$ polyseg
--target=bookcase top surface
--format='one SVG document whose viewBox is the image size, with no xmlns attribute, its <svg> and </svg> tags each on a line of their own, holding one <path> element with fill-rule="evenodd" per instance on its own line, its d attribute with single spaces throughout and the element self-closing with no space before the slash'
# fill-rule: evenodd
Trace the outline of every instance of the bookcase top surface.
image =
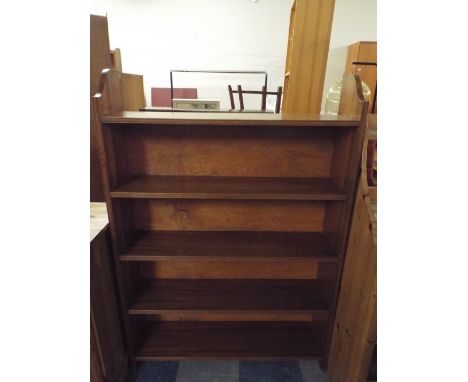
<svg viewBox="0 0 468 382">
<path fill-rule="evenodd" d="M 204 112 L 144 112 L 146 111 L 138 112 L 125 111 L 120 113 L 100 117 L 103 123 L 141 124 L 168 125 L 181 125 L 185 124 L 202 125 L 263 125 L 294 126 L 339 127 L 348 127 L 359 126 L 361 122 L 359 118 L 347 116 L 313 115 L 295 115 L 264 113 L 237 113 L 212 112 L 208 113 Z"/>
</svg>

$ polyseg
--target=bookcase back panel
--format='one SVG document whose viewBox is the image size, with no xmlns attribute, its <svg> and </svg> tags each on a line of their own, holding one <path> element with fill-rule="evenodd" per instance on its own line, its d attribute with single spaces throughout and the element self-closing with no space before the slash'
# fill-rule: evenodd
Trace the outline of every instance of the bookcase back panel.
<svg viewBox="0 0 468 382">
<path fill-rule="evenodd" d="M 334 264 L 328 265 L 311 260 L 304 260 L 290 261 L 286 260 L 270 261 L 230 261 L 216 260 L 212 261 L 194 260 L 184 260 L 173 261 L 141 262 L 132 263 L 127 265 L 135 268 L 135 271 L 139 278 L 146 279 L 255 279 L 316 279 L 322 276 L 325 272 L 330 270 L 324 268 L 334 267 Z"/>
<path fill-rule="evenodd" d="M 291 201 L 198 200 L 171 200 L 142 199 L 133 201 L 135 229 L 140 230 L 180 230 L 203 231 L 213 230 L 222 231 L 241 231 L 245 230 L 262 231 L 296 231 L 319 232 L 323 229 L 325 210 L 325 202 Z"/>
<path fill-rule="evenodd" d="M 227 128 L 222 126 L 212 127 L 198 127 L 194 129 L 187 126 L 153 126 L 149 127 L 139 126 L 121 127 L 123 138 L 120 142 L 119 154 L 126 158 L 132 158 L 126 164 L 129 175 L 178 175 L 201 176 L 243 176 L 266 177 L 329 177 L 331 170 L 335 133 L 334 129 L 293 129 L 246 127 Z"/>
</svg>

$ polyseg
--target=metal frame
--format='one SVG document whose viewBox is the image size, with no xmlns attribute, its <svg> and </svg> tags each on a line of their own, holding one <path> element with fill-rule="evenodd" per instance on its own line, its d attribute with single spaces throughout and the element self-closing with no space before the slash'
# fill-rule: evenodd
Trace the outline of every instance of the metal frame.
<svg viewBox="0 0 468 382">
<path fill-rule="evenodd" d="M 265 80 L 264 85 L 267 90 L 267 85 L 268 75 L 266 71 L 254 71 L 238 70 L 240 71 L 232 70 L 193 70 L 187 69 L 189 70 L 179 69 L 171 69 L 170 72 L 171 99 L 171 104 L 174 97 L 173 96 L 173 73 L 211 73 L 234 74 L 264 74 L 265 76 Z"/>
</svg>

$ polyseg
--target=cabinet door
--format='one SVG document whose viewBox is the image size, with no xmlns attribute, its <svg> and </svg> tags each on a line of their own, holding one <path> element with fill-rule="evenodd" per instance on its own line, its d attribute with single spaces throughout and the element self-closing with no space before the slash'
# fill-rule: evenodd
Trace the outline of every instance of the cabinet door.
<svg viewBox="0 0 468 382">
<path fill-rule="evenodd" d="M 94 362 L 99 362 L 99 367 L 97 367 L 106 381 L 113 382 L 120 382 L 125 380 L 128 372 L 128 358 L 124 342 L 120 315 L 119 310 L 117 293 L 114 280 L 111 248 L 108 228 L 106 228 L 95 237 L 91 243 L 91 265 L 90 269 L 91 279 L 91 316 L 92 324 L 91 331 L 94 336 L 94 346 L 95 351 L 91 351 L 94 358 Z"/>
</svg>

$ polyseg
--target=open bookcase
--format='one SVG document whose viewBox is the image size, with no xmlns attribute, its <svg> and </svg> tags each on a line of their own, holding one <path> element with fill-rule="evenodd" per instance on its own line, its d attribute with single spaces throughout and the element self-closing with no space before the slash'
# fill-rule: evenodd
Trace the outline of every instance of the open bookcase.
<svg viewBox="0 0 468 382">
<path fill-rule="evenodd" d="M 99 125 L 102 167 L 128 351 L 131 360 L 235 359 L 327 359 L 329 343 L 354 197 L 367 110 L 358 80 L 352 75 L 345 76 L 340 116 L 284 116 L 279 114 L 217 113 L 124 112 L 121 95 L 123 73 L 107 69 L 102 75 L 99 93 L 94 98 L 97 113 L 93 116 Z"/>
</svg>

